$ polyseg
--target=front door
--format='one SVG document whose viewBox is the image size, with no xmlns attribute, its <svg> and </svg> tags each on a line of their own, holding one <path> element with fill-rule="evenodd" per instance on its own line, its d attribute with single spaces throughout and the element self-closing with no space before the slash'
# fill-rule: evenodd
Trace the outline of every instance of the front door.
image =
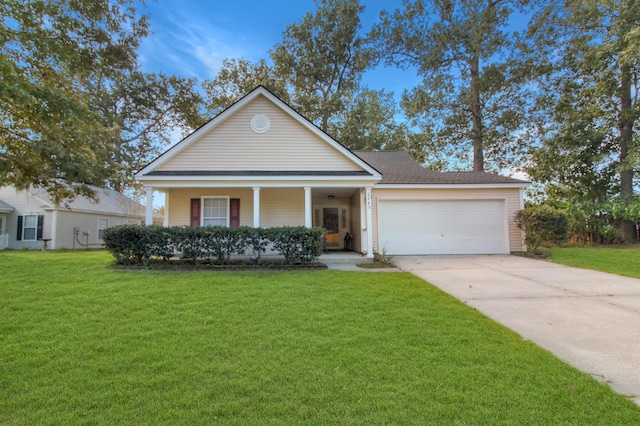
<svg viewBox="0 0 640 426">
<path fill-rule="evenodd" d="M 344 238 L 348 230 L 348 205 L 341 205 L 339 206 L 321 206 L 316 208 L 316 226 L 323 227 L 326 231 L 325 236 L 328 249 L 340 249 L 344 248 Z"/>
</svg>

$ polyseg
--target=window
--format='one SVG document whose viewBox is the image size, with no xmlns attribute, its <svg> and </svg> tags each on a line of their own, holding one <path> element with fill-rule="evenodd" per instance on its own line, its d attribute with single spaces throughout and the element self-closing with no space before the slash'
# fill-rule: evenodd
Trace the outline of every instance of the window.
<svg viewBox="0 0 640 426">
<path fill-rule="evenodd" d="M 202 226 L 228 226 L 228 198 L 217 198 L 211 197 L 209 198 L 203 198 L 202 209 Z"/>
<path fill-rule="evenodd" d="M 99 220 L 98 218 L 98 239 L 103 239 L 104 231 L 104 230 L 108 228 L 108 219 L 104 219 L 100 218 Z"/>
<path fill-rule="evenodd" d="M 37 238 L 38 215 L 25 215 L 23 220 L 22 239 L 24 241 L 35 241 Z"/>
</svg>

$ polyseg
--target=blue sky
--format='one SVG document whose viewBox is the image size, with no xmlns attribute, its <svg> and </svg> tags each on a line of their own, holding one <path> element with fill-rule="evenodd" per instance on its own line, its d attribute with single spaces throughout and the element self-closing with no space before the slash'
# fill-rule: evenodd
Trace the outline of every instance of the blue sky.
<svg viewBox="0 0 640 426">
<path fill-rule="evenodd" d="M 199 0 L 159 0 L 147 2 L 146 8 L 140 11 L 150 16 L 152 34 L 144 40 L 140 49 L 140 61 L 143 71 L 155 72 L 186 77 L 196 77 L 201 80 L 214 78 L 224 58 L 242 58 L 252 61 L 268 58 L 268 50 L 282 40 L 282 34 L 288 25 L 301 20 L 306 12 L 315 12 L 316 5 L 313 0 L 277 0 L 265 1 L 247 0 L 215 1 Z M 371 89 L 393 91 L 398 97 L 404 88 L 411 88 L 419 81 L 414 72 L 380 66 L 366 73 L 363 83 Z M 366 9 L 361 17 L 363 33 L 368 31 L 378 19 L 380 11 L 385 9 L 391 11 L 402 6 L 402 0 L 360 0 Z"/>
</svg>

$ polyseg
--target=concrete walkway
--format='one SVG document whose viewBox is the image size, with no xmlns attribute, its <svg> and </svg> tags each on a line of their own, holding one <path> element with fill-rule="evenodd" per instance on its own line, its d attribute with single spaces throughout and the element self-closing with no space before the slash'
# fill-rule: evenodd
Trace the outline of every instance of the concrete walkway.
<svg viewBox="0 0 640 426">
<path fill-rule="evenodd" d="M 640 280 L 593 271 L 563 266 L 544 261 L 505 255 L 488 256 L 396 256 L 394 260 L 398 267 L 431 283 L 556 355 L 561 359 L 598 380 L 609 384 L 613 390 L 630 398 L 640 405 Z"/>
</svg>

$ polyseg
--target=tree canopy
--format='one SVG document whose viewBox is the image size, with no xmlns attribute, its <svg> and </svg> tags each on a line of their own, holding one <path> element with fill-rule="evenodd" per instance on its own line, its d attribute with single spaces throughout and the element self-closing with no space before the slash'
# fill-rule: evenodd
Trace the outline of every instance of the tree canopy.
<svg viewBox="0 0 640 426">
<path fill-rule="evenodd" d="M 485 170 L 485 156 L 494 166 L 503 167 L 509 165 L 509 156 L 515 152 L 516 131 L 523 123 L 524 98 L 517 93 L 524 88 L 520 84 L 519 64 L 515 56 L 517 34 L 508 30 L 509 19 L 513 13 L 525 7 L 528 1 L 505 1 L 487 0 L 471 2 L 447 0 L 419 0 L 404 3 L 404 8 L 392 12 L 384 11 L 369 35 L 380 58 L 388 64 L 404 68 L 414 68 L 424 78 L 419 86 L 403 92 L 403 104 L 408 116 L 428 134 L 432 134 L 432 151 L 445 152 L 459 164 L 466 164 L 470 153 L 474 171 Z"/>
<path fill-rule="evenodd" d="M 541 11 L 534 24 L 539 33 L 536 46 L 540 61 L 548 61 L 551 65 L 549 73 L 543 76 L 548 89 L 540 93 L 539 102 L 545 113 L 540 115 L 539 132 L 542 136 L 542 144 L 532 150 L 530 173 L 536 180 L 546 184 L 549 196 L 565 200 L 574 205 L 598 205 L 616 198 L 624 206 L 633 202 L 635 172 L 639 165 L 638 160 L 640 107 L 638 103 L 638 79 L 640 75 L 640 46 L 637 35 L 640 24 L 640 3 L 628 0 L 582 1 L 567 0 L 563 2 L 553 2 Z M 621 240 L 635 240 L 634 226 L 622 215 L 617 217 Z"/>
<path fill-rule="evenodd" d="M 306 13 L 302 20 L 287 27 L 283 35 L 283 41 L 275 46 L 270 53 L 277 78 L 282 79 L 291 89 L 291 104 L 311 120 L 318 123 L 320 128 L 331 133 L 330 125 L 346 108 L 357 92 L 363 74 L 369 65 L 368 51 L 364 47 L 364 38 L 359 35 L 360 25 L 360 15 L 364 9 L 357 0 L 317 0 L 316 13 Z"/>
<path fill-rule="evenodd" d="M 135 0 L 97 0 L 89 2 L 73 2 L 62 0 L 5 0 L 0 5 L 2 20 L 0 24 L 0 111 L 0 178 L 3 185 L 10 184 L 22 189 L 34 185 L 45 188 L 57 199 L 70 198 L 79 193 L 94 195 L 88 184 L 111 187 L 120 190 L 131 188 L 133 171 L 147 160 L 154 151 L 153 144 L 166 139 L 174 126 L 188 126 L 201 121 L 197 116 L 198 96 L 194 91 L 194 81 L 173 77 L 141 73 L 137 69 L 137 49 L 141 40 L 150 33 L 147 17 L 138 15 Z"/>
</svg>

